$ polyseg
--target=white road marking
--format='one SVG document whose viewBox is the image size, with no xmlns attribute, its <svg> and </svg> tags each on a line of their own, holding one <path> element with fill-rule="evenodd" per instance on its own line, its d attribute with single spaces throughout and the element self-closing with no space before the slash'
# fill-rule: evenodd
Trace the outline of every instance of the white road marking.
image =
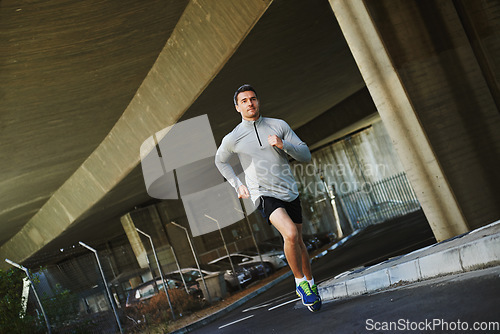
<svg viewBox="0 0 500 334">
<path fill-rule="evenodd" d="M 280 304 L 268 309 L 268 311 L 270 311 L 274 309 L 278 308 L 287 304 L 295 302 L 301 300 L 301 298 L 299 297 L 294 299 L 293 299 L 281 304 Z"/>
<path fill-rule="evenodd" d="M 255 310 L 257 309 L 266 307 L 276 302 L 278 302 L 282 300 L 286 300 L 288 297 L 286 296 L 290 296 L 295 295 L 295 291 L 294 291 L 284 295 L 276 297 L 265 302 L 259 304 L 255 306 L 249 308 L 242 311 L 243 313 L 248 311 Z"/>
<path fill-rule="evenodd" d="M 255 315 L 251 315 L 246 317 L 232 322 L 221 326 L 217 328 L 219 329 L 232 325 L 241 321 L 247 320 L 248 319 L 254 316 Z"/>
<path fill-rule="evenodd" d="M 254 310 L 261 308 L 267 307 L 268 306 L 272 304 L 273 303 L 269 303 L 265 304 L 259 305 L 252 307 L 251 307 L 242 311 L 242 313 Z"/>
</svg>

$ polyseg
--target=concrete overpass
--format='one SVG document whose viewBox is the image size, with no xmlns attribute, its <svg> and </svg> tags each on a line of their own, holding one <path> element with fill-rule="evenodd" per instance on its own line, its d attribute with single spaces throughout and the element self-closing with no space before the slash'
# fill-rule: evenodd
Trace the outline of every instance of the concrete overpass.
<svg viewBox="0 0 500 334">
<path fill-rule="evenodd" d="M 257 86 L 266 116 L 284 118 L 312 148 L 347 131 L 365 126 L 376 112 L 380 113 L 438 241 L 500 219 L 498 166 L 500 151 L 499 79 L 500 75 L 500 5 L 493 1 L 349 1 L 327 0 L 177 1 L 58 1 L 50 3 L 3 1 L 0 11 L 2 53 L 0 114 L 1 120 L 0 257 L 22 262 L 42 250 L 49 250 L 100 234 L 101 239 L 123 230 L 118 217 L 150 199 L 145 190 L 140 167 L 139 146 L 152 134 L 180 120 L 207 113 L 217 142 L 239 121 L 230 100 L 237 85 L 247 82 Z"/>
</svg>

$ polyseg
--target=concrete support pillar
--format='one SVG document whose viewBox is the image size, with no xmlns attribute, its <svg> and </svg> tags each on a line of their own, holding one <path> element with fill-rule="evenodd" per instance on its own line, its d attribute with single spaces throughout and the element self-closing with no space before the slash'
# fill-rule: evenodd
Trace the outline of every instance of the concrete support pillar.
<svg viewBox="0 0 500 334">
<path fill-rule="evenodd" d="M 147 252 L 145 247 L 138 232 L 137 233 L 136 227 L 129 213 L 120 218 L 123 228 L 131 245 L 132 249 L 134 253 L 140 268 L 148 268 Z"/>
<path fill-rule="evenodd" d="M 366 84 L 390 136 L 429 222 L 437 240 L 441 241 L 468 231 L 469 228 L 456 197 L 423 126 L 420 121 L 412 100 L 393 63 L 391 55 L 379 34 L 376 22 L 373 21 L 365 2 L 360 0 L 330 0 L 330 3 Z M 404 6 L 404 1 L 397 4 Z M 399 15 L 396 11 L 393 15 Z"/>
</svg>

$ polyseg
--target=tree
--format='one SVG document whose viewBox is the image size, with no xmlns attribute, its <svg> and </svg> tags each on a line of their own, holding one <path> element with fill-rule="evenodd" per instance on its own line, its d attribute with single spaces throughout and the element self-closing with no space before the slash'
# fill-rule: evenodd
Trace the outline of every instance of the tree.
<svg viewBox="0 0 500 334">
<path fill-rule="evenodd" d="M 14 268 L 12 268 L 6 271 L 0 269 L 0 333 L 44 333 L 43 318 L 41 322 L 37 316 L 30 315 L 25 313 L 22 308 L 22 301 L 23 279 L 26 277 L 24 272 Z"/>
</svg>

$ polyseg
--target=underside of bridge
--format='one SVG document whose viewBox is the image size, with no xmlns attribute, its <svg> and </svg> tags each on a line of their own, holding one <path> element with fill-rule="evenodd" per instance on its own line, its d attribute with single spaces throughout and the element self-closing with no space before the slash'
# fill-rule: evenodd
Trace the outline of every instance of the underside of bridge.
<svg viewBox="0 0 500 334">
<path fill-rule="evenodd" d="M 158 1 L 85 1 L 29 2 L 3 1 L 0 10 L 2 38 L 2 97 L 0 101 L 2 170 L 0 209 L 2 255 L 23 259 L 45 246 L 56 249 L 78 241 L 94 238 L 97 230 L 101 239 L 123 231 L 118 218 L 134 207 L 151 200 L 146 191 L 139 163 L 139 145 L 149 136 L 179 119 L 208 114 L 217 144 L 240 120 L 232 104 L 232 93 L 242 83 L 251 83 L 258 89 L 264 115 L 286 119 L 295 130 L 323 114 L 348 97 L 363 90 L 364 84 L 328 2 L 276 1 L 268 8 L 266 2 L 258 1 L 243 8 L 241 14 L 235 13 L 237 6 L 211 5 L 218 2 Z M 189 46 L 181 44 L 185 32 L 193 28 Z M 332 118 L 330 133 L 337 132 Z M 211 46 L 204 49 L 199 45 L 204 42 Z M 361 117 L 376 112 L 372 108 Z M 197 73 L 188 73 L 195 65 Z M 169 85 L 163 91 L 158 85 Z"/>
<path fill-rule="evenodd" d="M 207 114 L 217 143 L 240 121 L 232 103 L 232 94 L 240 84 L 249 83 L 258 88 L 262 115 L 285 119 L 312 149 L 366 125 L 379 110 L 387 127 L 403 124 L 383 110 L 387 104 L 364 67 L 353 46 L 355 42 L 344 29 L 342 1 L 261 0 L 243 1 L 178 0 L 112 1 L 93 0 L 21 1 L 5 0 L 0 3 L 0 154 L 0 257 L 22 262 L 41 250 L 56 249 L 98 236 L 101 241 L 123 232 L 119 218 L 129 211 L 152 200 L 145 188 L 140 163 L 140 145 L 152 134 L 181 120 Z M 452 9 L 437 0 L 418 5 L 413 2 L 366 1 L 366 6 L 383 41 L 418 117 L 411 121 L 424 129 L 423 140 L 434 149 L 437 168 L 443 168 L 439 178 L 448 185 L 459 216 L 467 218 L 469 229 L 487 223 L 499 215 L 492 190 L 499 179 L 487 163 L 496 161 L 500 141 L 492 129 L 498 124 L 498 59 L 498 4 L 484 0 L 474 5 L 458 0 Z M 423 84 L 431 79 L 411 76 L 423 68 L 436 73 L 458 73 L 447 61 L 452 53 L 460 55 L 453 58 L 469 77 L 464 80 L 477 87 L 475 104 L 484 112 L 478 118 L 461 111 L 458 102 L 456 114 L 457 124 L 447 124 L 444 130 L 434 126 L 436 118 L 428 117 L 446 103 L 423 105 L 429 89 L 441 97 L 451 91 L 458 100 L 460 90 L 442 88 L 455 82 L 452 76 L 434 86 Z M 406 15 L 415 7 L 421 11 L 406 34 L 423 45 L 437 44 L 421 54 L 410 53 L 412 44 L 401 37 L 402 29 L 396 27 L 396 10 Z M 446 134 L 472 133 L 461 146 L 469 150 L 456 155 L 455 146 L 446 147 Z M 474 203 L 465 199 L 465 193 L 480 193 L 483 184 L 490 184 L 486 189 L 485 215 L 478 214 L 480 195 Z M 432 216 L 435 204 L 422 192 L 424 211 Z M 444 29 L 432 20 L 448 23 L 446 30 L 430 42 L 424 38 Z M 449 12 L 462 19 L 461 23 L 448 24 L 453 19 L 429 14 L 436 11 L 445 16 Z M 475 166 L 473 179 L 463 182 L 468 164 Z M 411 174 L 416 154 L 407 158 L 405 167 Z M 494 156 L 486 156 L 483 144 L 489 144 Z M 414 172 L 413 183 L 420 183 L 421 174 Z M 466 58 L 470 55 L 479 64 L 470 65 Z M 452 164 L 460 159 L 466 164 L 459 168 Z M 438 59 L 433 67 L 422 60 Z M 390 132 L 393 138 L 406 135 Z M 483 22 L 478 18 L 490 13 Z M 453 38 L 449 44 L 438 43 Z M 404 143 L 397 153 L 405 151 Z"/>
</svg>

